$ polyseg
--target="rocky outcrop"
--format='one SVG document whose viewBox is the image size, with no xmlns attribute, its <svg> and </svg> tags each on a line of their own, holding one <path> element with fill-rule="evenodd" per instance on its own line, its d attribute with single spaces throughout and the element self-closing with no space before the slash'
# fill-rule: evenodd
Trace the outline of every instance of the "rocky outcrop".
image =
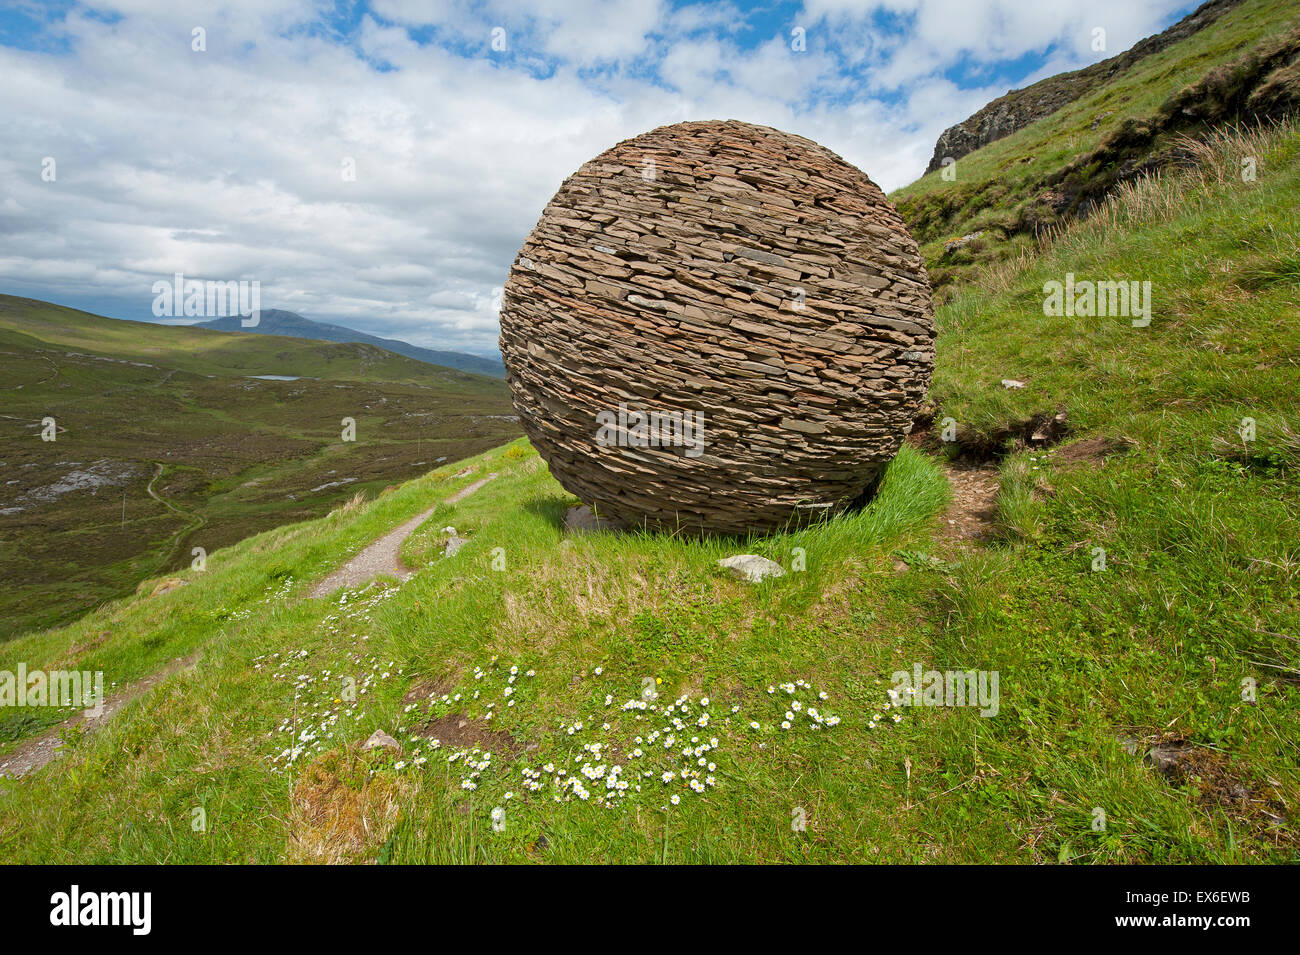
<svg viewBox="0 0 1300 955">
<path fill-rule="evenodd" d="M 931 172 L 941 167 L 945 158 L 958 159 L 990 143 L 1009 135 L 1073 102 L 1130 68 L 1140 60 L 1192 35 L 1238 5 L 1243 0 L 1209 0 L 1189 15 L 1163 32 L 1140 41 L 1125 52 L 1080 70 L 1056 75 L 1021 90 L 1013 90 L 988 104 L 966 120 L 947 129 L 940 135 L 926 172 Z"/>
<path fill-rule="evenodd" d="M 1269 37 L 1232 62 L 1217 66 L 1164 101 L 1151 117 L 1124 120 L 1096 149 L 1082 155 L 1043 181 L 1047 189 L 1042 198 L 1056 217 L 1085 215 L 1112 193 L 1118 184 L 1151 174 L 1172 163 L 1188 161 L 1186 150 L 1174 137 L 1200 138 L 1207 130 L 1233 123 L 1247 126 L 1286 119 L 1300 109 L 1300 28 L 1281 36 Z M 1032 221 L 1035 211 L 1031 209 L 1027 217 Z"/>
<path fill-rule="evenodd" d="M 892 205 L 864 173 L 810 140 L 734 120 L 666 126 L 619 144 L 586 164 L 562 185 L 521 249 L 503 293 L 500 342 L 513 399 L 525 430 L 558 481 L 602 516 L 635 526 L 728 534 L 803 523 L 845 509 L 867 492 L 904 438 L 929 383 L 935 354 L 930 287 L 918 249 Z"/>
<path fill-rule="evenodd" d="M 956 282 L 972 278 L 976 270 L 1016 253 L 1015 236 L 1045 237 L 1069 221 L 1088 216 L 1121 186 L 1165 169 L 1199 163 L 1201 152 L 1195 141 L 1215 139 L 1215 130 L 1285 121 L 1300 113 L 1300 21 L 1293 21 L 1290 30 L 1274 30 L 1238 45 L 1245 52 L 1206 68 L 1198 80 L 1172 90 L 1157 108 L 1146 115 L 1110 119 L 1098 145 L 1059 163 L 1030 167 L 1035 172 L 1023 177 L 1006 172 L 1015 166 L 1005 166 L 981 177 L 968 174 L 950 183 L 929 179 L 929 186 L 900 196 L 896 205 L 917 241 L 937 250 L 930 262 L 931 284 L 939 295 Z M 1034 150 L 1045 147 L 1045 134 L 1031 135 L 1018 162 L 1030 162 Z M 1189 51 L 1176 65 L 1184 71 L 1195 57 Z M 1108 91 L 1103 88 L 1089 97 L 1099 104 Z"/>
</svg>

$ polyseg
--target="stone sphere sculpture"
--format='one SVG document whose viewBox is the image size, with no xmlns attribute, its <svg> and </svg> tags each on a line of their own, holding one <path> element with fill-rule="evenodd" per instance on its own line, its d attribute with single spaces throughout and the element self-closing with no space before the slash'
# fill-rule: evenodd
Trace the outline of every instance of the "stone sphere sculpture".
<svg viewBox="0 0 1300 955">
<path fill-rule="evenodd" d="M 849 508 L 869 491 L 908 433 L 933 373 L 934 333 L 930 285 L 917 246 L 893 206 L 865 173 L 808 139 L 736 120 L 675 123 L 624 141 L 588 162 L 563 183 L 520 250 L 502 295 L 500 345 L 515 408 L 528 436 L 560 484 L 610 522 L 657 530 L 735 534 L 794 526 Z"/>
</svg>

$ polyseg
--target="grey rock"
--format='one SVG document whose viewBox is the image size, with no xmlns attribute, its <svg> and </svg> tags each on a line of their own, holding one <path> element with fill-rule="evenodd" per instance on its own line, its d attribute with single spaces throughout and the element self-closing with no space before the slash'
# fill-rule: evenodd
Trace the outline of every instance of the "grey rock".
<svg viewBox="0 0 1300 955">
<path fill-rule="evenodd" d="M 400 751 L 400 744 L 392 737 L 382 730 L 376 730 L 361 747 L 362 752 L 369 751 L 374 749 L 383 748 Z"/>
<path fill-rule="evenodd" d="M 945 255 L 964 247 L 984 234 L 982 230 L 964 235 L 960 238 L 949 241 L 945 243 L 944 250 Z"/>
<path fill-rule="evenodd" d="M 722 559 L 717 562 L 719 566 L 726 570 L 734 576 L 751 583 L 758 583 L 769 577 L 779 578 L 786 574 L 780 564 L 761 556 L 749 554 L 743 554 Z"/>
<path fill-rule="evenodd" d="M 1149 55 L 1156 53 L 1198 31 L 1241 3 L 1243 0 L 1209 0 L 1165 31 L 1141 40 L 1127 51 L 1079 70 L 1052 76 L 1021 90 L 1013 90 L 986 105 L 966 120 L 945 130 L 938 139 L 926 173 L 940 169 L 945 158 L 958 159 L 990 143 L 1005 137 L 1079 99 Z"/>
</svg>

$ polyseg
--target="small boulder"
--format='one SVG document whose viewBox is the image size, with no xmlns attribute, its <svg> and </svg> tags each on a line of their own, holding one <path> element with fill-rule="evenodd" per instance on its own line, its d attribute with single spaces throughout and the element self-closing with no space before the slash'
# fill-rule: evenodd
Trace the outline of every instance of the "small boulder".
<svg viewBox="0 0 1300 955">
<path fill-rule="evenodd" d="M 960 238 L 945 241 L 944 254 L 949 254 L 969 244 L 983 235 L 983 230 L 961 236 Z"/>
<path fill-rule="evenodd" d="M 452 535 L 445 546 L 444 557 L 452 557 L 468 542 L 468 538 Z"/>
<path fill-rule="evenodd" d="M 757 555 L 743 554 L 722 559 L 717 562 L 719 566 L 726 570 L 734 576 L 751 583 L 757 583 L 769 577 L 779 577 L 784 576 L 785 572 L 781 565 L 769 559 Z"/>
<path fill-rule="evenodd" d="M 385 748 L 400 751 L 400 744 L 392 737 L 382 730 L 376 730 L 361 747 L 362 752 L 380 748 Z"/>
<path fill-rule="evenodd" d="M 159 596 L 170 592 L 183 586 L 187 585 L 187 581 L 176 577 L 169 577 L 161 581 L 152 591 L 151 596 Z"/>
</svg>

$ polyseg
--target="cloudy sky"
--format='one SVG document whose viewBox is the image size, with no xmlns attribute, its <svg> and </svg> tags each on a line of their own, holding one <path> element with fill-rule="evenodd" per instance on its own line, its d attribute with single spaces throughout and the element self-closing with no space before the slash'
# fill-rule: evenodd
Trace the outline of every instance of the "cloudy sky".
<svg viewBox="0 0 1300 955">
<path fill-rule="evenodd" d="M 778 127 L 817 140 L 860 167 L 888 191 L 920 176 L 939 133 L 1006 90 L 1113 55 L 1180 18 L 1197 5 L 1181 0 L 805 0 L 801 2 L 674 2 L 667 0 L 153 0 L 0 0 L 0 290 L 124 318 L 152 320 L 153 284 L 181 271 L 188 279 L 260 281 L 263 308 L 277 307 L 425 346 L 492 354 L 498 329 L 493 301 L 517 249 L 560 182 L 588 159 L 617 142 L 657 126 L 689 119 L 736 118 Z M 1106 51 L 1091 49 L 1097 27 L 1105 29 Z"/>
</svg>

